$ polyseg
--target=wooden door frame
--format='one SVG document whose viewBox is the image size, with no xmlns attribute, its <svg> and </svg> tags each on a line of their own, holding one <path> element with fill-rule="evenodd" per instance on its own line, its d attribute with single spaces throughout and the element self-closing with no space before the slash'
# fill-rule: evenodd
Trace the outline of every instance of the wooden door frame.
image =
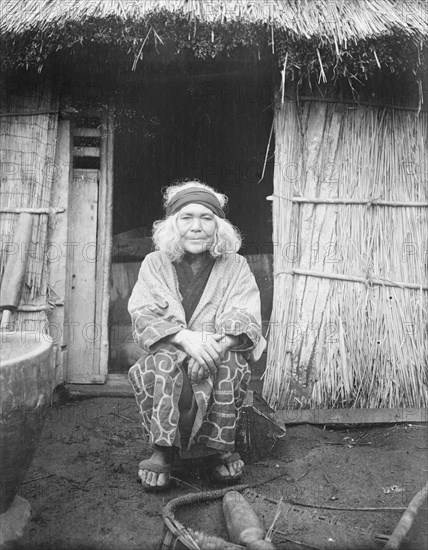
<svg viewBox="0 0 428 550">
<path fill-rule="evenodd" d="M 108 374 L 109 340 L 109 329 L 108 322 L 110 298 L 110 269 L 111 263 L 113 218 L 112 214 L 114 173 L 113 172 L 114 132 L 114 111 L 110 105 L 108 109 L 101 117 L 100 165 L 98 187 L 97 228 L 96 243 L 95 310 L 94 320 L 97 334 L 94 344 L 94 351 L 91 370 L 77 382 L 68 382 L 73 386 L 77 384 L 106 384 Z M 66 301 L 71 299 L 69 275 L 69 270 L 67 270 L 67 284 Z M 66 372 L 70 368 L 67 351 L 65 357 L 65 380 L 67 380 Z M 99 116 L 99 112 L 89 110 L 84 113 L 88 115 L 94 114 Z M 70 187 L 73 180 L 73 168 L 70 172 Z M 74 220 L 68 219 L 68 224 L 72 224 Z"/>
</svg>

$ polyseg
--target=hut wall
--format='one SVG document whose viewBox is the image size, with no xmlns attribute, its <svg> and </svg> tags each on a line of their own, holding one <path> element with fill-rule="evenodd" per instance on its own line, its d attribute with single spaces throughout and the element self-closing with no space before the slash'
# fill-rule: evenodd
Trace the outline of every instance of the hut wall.
<svg viewBox="0 0 428 550">
<path fill-rule="evenodd" d="M 47 331 L 47 315 L 50 301 L 55 301 L 55 295 L 49 283 L 49 258 L 50 254 L 48 233 L 51 225 L 55 223 L 55 216 L 47 212 L 52 205 L 52 187 L 60 176 L 61 170 L 55 163 L 55 155 L 58 121 L 58 99 L 49 80 L 31 82 L 29 78 L 23 83 L 9 82 L 8 86 L 2 86 L 2 94 L 0 100 L 0 182 L 0 231 L 2 246 L 2 252 L 0 260 L 0 273 L 2 277 L 6 263 L 11 256 L 19 253 L 22 262 L 28 257 L 24 284 L 20 304 L 17 312 L 13 313 L 7 324 L 8 328 L 14 330 Z M 13 237 L 19 214 L 19 209 L 44 209 L 44 213 L 32 213 L 33 219 L 31 241 L 27 243 L 19 242 Z"/>
<path fill-rule="evenodd" d="M 274 235 L 274 300 L 269 335 L 268 361 L 263 394 L 272 406 L 282 408 L 320 407 L 422 407 L 427 405 L 427 362 L 428 352 L 426 336 L 427 282 L 426 231 L 428 219 L 428 191 L 426 176 L 427 113 L 403 109 L 388 109 L 318 101 L 298 103 L 292 100 L 279 105 L 275 117 L 276 144 L 273 205 Z"/>
</svg>

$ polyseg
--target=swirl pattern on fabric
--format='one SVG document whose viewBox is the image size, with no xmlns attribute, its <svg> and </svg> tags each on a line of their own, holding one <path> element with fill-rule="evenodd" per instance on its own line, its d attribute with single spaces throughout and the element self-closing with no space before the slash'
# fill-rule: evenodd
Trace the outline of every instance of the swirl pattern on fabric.
<svg viewBox="0 0 428 550">
<path fill-rule="evenodd" d="M 129 376 L 142 417 L 143 430 L 149 443 L 168 446 L 175 445 L 181 447 L 179 424 L 179 410 L 178 406 L 183 380 L 182 366 L 185 354 L 170 344 L 158 345 L 153 354 L 145 353 L 129 371 Z M 210 378 L 193 386 L 194 395 L 198 406 L 198 410 L 187 448 L 200 444 L 209 448 L 221 451 L 228 451 L 234 448 L 237 423 L 250 379 L 250 371 L 247 363 L 240 353 L 229 351 L 218 369 L 214 381 Z"/>
</svg>

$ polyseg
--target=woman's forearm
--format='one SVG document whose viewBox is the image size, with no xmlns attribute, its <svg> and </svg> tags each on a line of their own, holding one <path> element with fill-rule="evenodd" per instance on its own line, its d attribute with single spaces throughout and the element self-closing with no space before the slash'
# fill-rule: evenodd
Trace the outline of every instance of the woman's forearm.
<svg viewBox="0 0 428 550">
<path fill-rule="evenodd" d="M 183 333 L 187 331 L 187 329 L 181 329 L 181 330 L 173 334 L 166 337 L 165 340 L 167 342 L 181 347 L 183 340 Z"/>
</svg>

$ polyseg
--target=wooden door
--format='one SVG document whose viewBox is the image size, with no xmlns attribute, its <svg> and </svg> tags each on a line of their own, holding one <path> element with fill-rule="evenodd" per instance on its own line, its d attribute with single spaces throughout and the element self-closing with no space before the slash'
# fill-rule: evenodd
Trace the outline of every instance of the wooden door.
<svg viewBox="0 0 428 550">
<path fill-rule="evenodd" d="M 108 369 L 108 309 L 110 297 L 109 275 L 111 254 L 112 222 L 113 150 L 113 127 L 109 116 L 96 114 L 87 119 L 92 125 L 73 127 L 73 149 L 74 165 L 72 181 L 70 182 L 67 242 L 67 273 L 64 332 L 66 381 L 70 383 L 85 384 L 102 384 L 106 382 Z M 106 131 L 100 132 L 103 127 Z"/>
<path fill-rule="evenodd" d="M 91 381 L 92 377 L 95 349 L 100 336 L 100 331 L 96 321 L 96 287 L 98 194 L 99 170 L 74 170 L 69 206 L 69 225 L 67 249 L 68 291 L 66 332 L 67 336 L 67 382 L 83 383 Z"/>
</svg>

